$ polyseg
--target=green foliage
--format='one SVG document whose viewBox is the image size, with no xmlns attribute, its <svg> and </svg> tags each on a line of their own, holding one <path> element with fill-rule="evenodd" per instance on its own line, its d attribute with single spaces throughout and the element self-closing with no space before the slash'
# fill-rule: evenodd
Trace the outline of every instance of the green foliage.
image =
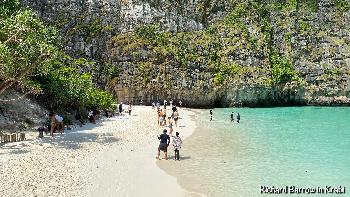
<svg viewBox="0 0 350 197">
<path fill-rule="evenodd" d="M 308 10 L 312 12 L 317 12 L 318 10 L 318 6 L 319 0 L 303 0 L 305 1 L 301 1 L 301 7 L 306 10 Z"/>
<path fill-rule="evenodd" d="M 111 94 L 103 90 L 98 89 L 94 88 L 89 88 L 86 95 L 87 102 L 86 103 L 87 107 L 96 107 L 99 109 L 105 109 L 110 108 L 115 101 L 115 100 Z"/>
<path fill-rule="evenodd" d="M 214 84 L 217 86 L 222 85 L 224 81 L 224 78 L 221 72 L 218 72 L 214 74 Z"/>
<path fill-rule="evenodd" d="M 0 18 L 9 16 L 15 12 L 18 8 L 19 5 L 19 1 L 17 0 L 0 0 Z"/>
<path fill-rule="evenodd" d="M 299 23 L 299 28 L 302 34 L 303 33 L 308 32 L 311 28 L 311 26 L 309 24 L 302 20 L 300 20 Z"/>
<path fill-rule="evenodd" d="M 31 80 L 31 76 L 46 75 L 50 68 L 50 61 L 57 55 L 57 49 L 55 45 L 57 36 L 57 32 L 55 28 L 45 26 L 41 20 L 39 20 L 35 13 L 30 10 L 19 10 L 8 16 L 2 17 L 0 21 L 0 94 L 8 88 L 12 86 L 16 85 L 27 91 L 34 93 L 40 93 L 40 87 Z M 12 3 L 10 7 L 12 10 Z"/>
<path fill-rule="evenodd" d="M 105 32 L 111 31 L 113 30 L 113 26 L 109 25 L 104 25 L 101 18 L 87 20 L 88 15 L 85 14 L 76 19 L 77 20 L 75 25 L 73 28 L 69 29 L 67 33 L 71 35 L 77 34 L 84 35 L 85 35 L 85 42 L 89 42 L 94 38 L 98 37 Z M 59 20 L 57 20 L 56 25 L 61 27 L 70 21 L 66 19 L 67 16 L 63 15 Z"/>
<path fill-rule="evenodd" d="M 143 62 L 141 63 L 139 68 L 140 72 L 141 73 L 145 83 L 147 83 L 151 81 L 151 75 L 152 63 L 150 62 Z"/>
<path fill-rule="evenodd" d="M 68 108 L 87 107 L 91 107 L 95 106 L 101 109 L 110 107 L 114 99 L 113 99 L 112 95 L 102 90 L 97 89 L 92 81 L 92 76 L 88 73 L 80 73 L 77 68 L 73 65 L 68 65 L 63 62 L 59 60 L 56 60 L 53 71 L 52 69 L 47 76 L 37 78 L 37 81 L 42 84 L 44 95 L 50 103 L 46 103 L 52 108 Z"/>
<path fill-rule="evenodd" d="M 233 77 L 240 72 L 236 64 L 220 64 L 216 66 L 214 77 L 214 84 L 217 86 L 222 85 L 225 80 L 229 78 Z"/>
<path fill-rule="evenodd" d="M 150 39 L 155 39 L 157 35 L 159 30 L 159 26 L 155 25 L 144 25 L 146 26 L 141 26 L 136 29 L 135 31 L 137 35 L 143 38 Z"/>
<path fill-rule="evenodd" d="M 270 82 L 272 86 L 284 86 L 284 85 L 293 81 L 299 81 L 300 79 L 297 72 L 293 67 L 289 60 L 276 54 L 275 54 L 270 57 L 271 66 L 270 70 L 271 72 L 271 82 Z"/>
<path fill-rule="evenodd" d="M 349 2 L 346 0 L 335 0 L 335 5 L 337 9 L 343 12 L 345 12 L 349 11 L 350 7 Z"/>
</svg>

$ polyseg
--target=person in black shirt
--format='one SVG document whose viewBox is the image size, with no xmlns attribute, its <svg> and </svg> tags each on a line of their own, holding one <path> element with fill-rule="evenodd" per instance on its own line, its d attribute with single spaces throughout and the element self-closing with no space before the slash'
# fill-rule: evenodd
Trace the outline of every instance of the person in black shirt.
<svg viewBox="0 0 350 197">
<path fill-rule="evenodd" d="M 123 104 L 121 102 L 119 105 L 119 115 L 122 115 L 123 108 Z"/>
<path fill-rule="evenodd" d="M 237 123 L 241 122 L 240 121 L 240 115 L 241 114 L 237 113 Z"/>
<path fill-rule="evenodd" d="M 234 122 L 234 113 L 232 111 L 231 116 L 231 122 Z"/>
<path fill-rule="evenodd" d="M 212 121 L 212 118 L 213 114 L 212 110 L 210 110 L 210 121 Z"/>
<path fill-rule="evenodd" d="M 160 143 L 158 149 L 157 159 L 160 159 L 160 152 L 161 150 L 164 151 L 166 161 L 168 159 L 167 154 L 167 147 L 168 147 L 170 142 L 170 138 L 168 134 L 167 136 L 167 131 L 168 130 L 164 129 L 162 134 L 159 136 L 158 137 L 159 141 L 160 139 Z"/>
</svg>

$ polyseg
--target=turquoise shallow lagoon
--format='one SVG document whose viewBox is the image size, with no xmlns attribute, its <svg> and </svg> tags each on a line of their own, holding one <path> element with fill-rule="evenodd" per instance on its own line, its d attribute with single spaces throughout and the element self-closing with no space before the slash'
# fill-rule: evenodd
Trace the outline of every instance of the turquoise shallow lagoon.
<svg viewBox="0 0 350 197">
<path fill-rule="evenodd" d="M 347 188 L 345 196 L 350 196 L 350 108 L 340 107 L 288 107 L 284 108 L 248 108 L 214 109 L 214 121 L 209 121 L 209 110 L 203 112 L 196 118 L 199 126 L 196 132 L 184 142 L 183 154 L 189 159 L 183 160 L 180 169 L 177 173 L 181 184 L 187 189 L 203 193 L 207 196 L 271 196 L 267 194 L 260 194 L 260 186 L 268 186 L 283 187 L 287 186 L 306 187 L 323 187 L 327 185 L 335 187 L 343 186 Z M 230 115 L 232 111 L 241 113 L 241 120 L 239 124 L 230 122 Z M 317 194 L 305 195 L 296 196 L 335 196 Z M 280 196 L 291 196 L 289 195 L 276 195 Z"/>
</svg>

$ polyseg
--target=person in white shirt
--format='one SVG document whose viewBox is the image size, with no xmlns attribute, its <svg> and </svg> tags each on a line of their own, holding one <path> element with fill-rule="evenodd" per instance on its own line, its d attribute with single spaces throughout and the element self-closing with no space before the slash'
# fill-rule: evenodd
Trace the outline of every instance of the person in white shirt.
<svg viewBox="0 0 350 197">
<path fill-rule="evenodd" d="M 63 117 L 58 115 L 57 113 L 55 116 L 55 117 L 57 129 L 62 133 L 60 134 L 64 133 L 64 130 Z"/>
<path fill-rule="evenodd" d="M 178 132 L 176 132 L 176 136 L 173 136 L 173 142 L 172 144 L 174 148 L 175 153 L 175 157 L 174 160 L 179 160 L 177 161 L 181 160 L 179 158 L 179 152 L 181 148 L 182 143 L 182 139 L 180 137 Z"/>
</svg>

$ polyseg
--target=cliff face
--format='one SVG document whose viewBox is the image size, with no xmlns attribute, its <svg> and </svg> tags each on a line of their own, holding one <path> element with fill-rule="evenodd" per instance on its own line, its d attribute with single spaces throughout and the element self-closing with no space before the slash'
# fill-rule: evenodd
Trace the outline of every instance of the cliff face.
<svg viewBox="0 0 350 197">
<path fill-rule="evenodd" d="M 210 105 L 223 106 L 254 106 L 315 104 L 319 105 L 342 104 L 350 104 L 350 29 L 348 25 L 350 21 L 349 2 L 345 0 L 320 0 L 260 1 L 256 0 L 246 1 L 233 0 L 229 1 L 213 0 L 185 1 L 139 1 L 123 0 L 97 1 L 73 0 L 45 1 L 24 0 L 21 4 L 31 6 L 40 13 L 43 18 L 60 29 L 62 36 L 62 47 L 69 53 L 77 57 L 85 57 L 96 60 L 99 67 L 109 63 L 120 69 L 119 77 L 107 82 L 107 87 L 116 93 L 120 101 L 148 101 L 165 99 L 180 99 L 187 105 L 206 106 Z"/>
</svg>

